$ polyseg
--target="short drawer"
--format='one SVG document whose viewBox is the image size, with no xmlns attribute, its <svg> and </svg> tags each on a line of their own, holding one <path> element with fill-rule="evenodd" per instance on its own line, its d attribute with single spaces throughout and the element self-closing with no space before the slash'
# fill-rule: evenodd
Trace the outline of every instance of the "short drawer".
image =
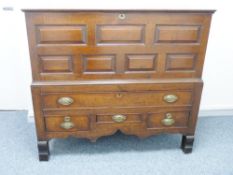
<svg viewBox="0 0 233 175">
<path fill-rule="evenodd" d="M 117 113 L 113 114 L 97 114 L 96 117 L 96 124 L 112 124 L 116 123 L 120 124 L 135 123 L 142 123 L 143 121 L 143 114 L 135 113 L 120 113 L 116 114 Z"/>
<path fill-rule="evenodd" d="M 143 115 L 136 113 L 126 113 L 120 114 L 115 113 L 111 114 L 99 114 L 79 115 L 61 115 L 45 116 L 45 121 L 46 131 L 51 132 L 64 132 L 85 131 L 90 131 L 91 129 L 91 124 L 93 127 L 93 125 L 97 126 L 99 125 L 106 124 L 109 126 L 119 126 L 127 124 L 136 123 L 142 123 L 142 117 Z M 104 131 L 104 128 L 100 128 L 103 129 Z"/>
<path fill-rule="evenodd" d="M 187 111 L 171 110 L 166 110 L 163 112 L 156 112 L 156 109 L 155 112 L 141 113 L 129 114 L 131 113 L 105 114 L 97 114 L 96 117 L 96 124 L 112 124 L 116 124 L 119 126 L 124 126 L 124 124 L 131 124 L 129 123 L 136 124 L 144 124 L 146 125 L 141 125 L 141 127 L 146 126 L 146 129 L 166 129 L 164 130 L 171 128 L 186 128 L 188 127 L 188 123 L 190 116 L 190 111 L 186 110 Z"/>
<path fill-rule="evenodd" d="M 88 116 L 84 115 L 63 115 L 65 116 L 59 115 L 61 116 L 58 115 L 54 116 L 49 116 L 45 117 L 45 121 L 46 131 L 50 132 L 69 131 L 69 132 L 74 131 L 88 131 L 90 128 L 90 119 Z"/>
<path fill-rule="evenodd" d="M 161 112 L 156 112 L 140 113 L 136 108 L 134 113 L 123 112 L 123 113 L 119 112 L 111 113 L 103 113 L 80 115 L 61 115 L 45 116 L 45 121 L 46 131 L 51 132 L 72 132 L 102 130 L 109 128 L 116 129 L 120 129 L 124 127 L 134 127 L 140 129 L 156 129 L 169 130 L 169 128 L 188 128 L 188 123 L 190 116 L 190 111 L 165 110 Z"/>
<path fill-rule="evenodd" d="M 146 121 L 148 130 L 149 129 L 156 129 L 163 128 L 165 129 L 171 127 L 181 128 L 188 127 L 188 123 L 190 115 L 190 111 L 167 111 L 163 113 L 148 113 L 147 117 L 147 121 Z"/>
<path fill-rule="evenodd" d="M 89 107 L 93 108 L 104 107 L 137 107 L 142 106 L 146 107 L 155 106 L 184 106 L 191 105 L 192 101 L 192 91 L 150 91 L 146 92 L 105 92 L 99 93 L 101 92 L 95 93 L 77 93 L 69 94 L 71 93 L 53 94 L 46 94 L 42 96 L 43 100 L 44 109 L 61 108 L 85 108 Z"/>
</svg>

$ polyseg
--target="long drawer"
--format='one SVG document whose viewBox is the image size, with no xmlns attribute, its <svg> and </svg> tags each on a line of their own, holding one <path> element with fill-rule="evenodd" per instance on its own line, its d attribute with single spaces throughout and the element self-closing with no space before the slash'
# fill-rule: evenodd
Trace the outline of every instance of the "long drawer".
<svg viewBox="0 0 233 175">
<path fill-rule="evenodd" d="M 45 109 L 60 108 L 83 108 L 88 107 L 92 108 L 99 107 L 125 107 L 129 106 L 130 107 L 135 106 L 133 107 L 154 106 L 186 106 L 191 105 L 192 99 L 192 91 L 154 91 L 150 92 L 118 92 L 86 93 L 79 93 L 69 94 L 71 93 L 49 94 L 43 95 L 43 104 Z"/>
<path fill-rule="evenodd" d="M 115 85 L 114 81 L 109 81 L 109 85 L 106 81 L 105 84 L 92 84 L 92 85 L 81 83 L 74 85 L 68 85 L 70 84 L 59 86 L 60 85 L 52 86 L 43 86 L 41 89 L 41 93 L 40 95 L 42 103 L 42 109 L 46 110 L 83 109 L 106 108 L 118 108 L 141 107 L 141 108 L 148 107 L 159 107 L 192 106 L 193 101 L 193 97 L 194 83 L 184 83 L 172 82 L 168 83 L 159 81 L 155 83 L 149 82 L 140 83 L 133 81 L 125 81 L 119 82 Z"/>
</svg>

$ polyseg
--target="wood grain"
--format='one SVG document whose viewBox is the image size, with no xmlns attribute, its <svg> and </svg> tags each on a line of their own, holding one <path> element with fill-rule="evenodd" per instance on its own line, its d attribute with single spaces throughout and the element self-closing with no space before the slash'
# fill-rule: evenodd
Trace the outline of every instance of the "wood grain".
<svg viewBox="0 0 233 175">
<path fill-rule="evenodd" d="M 202 73 L 210 26 L 213 10 L 66 10 L 26 9 L 25 12 L 30 55 L 33 79 L 32 86 L 32 93 L 38 144 L 39 160 L 48 160 L 49 154 L 49 139 L 58 138 L 66 138 L 71 136 L 88 139 L 94 141 L 101 137 L 111 135 L 119 131 L 128 135 L 135 135 L 142 138 L 161 133 L 179 133 L 183 135 L 181 147 L 185 153 L 191 152 L 193 144 L 203 84 Z M 68 97 L 72 99 L 72 103 L 68 105 L 60 104 L 59 99 L 63 97 Z M 167 95 L 176 95 L 178 99 L 172 103 L 167 102 L 163 99 Z"/>
</svg>

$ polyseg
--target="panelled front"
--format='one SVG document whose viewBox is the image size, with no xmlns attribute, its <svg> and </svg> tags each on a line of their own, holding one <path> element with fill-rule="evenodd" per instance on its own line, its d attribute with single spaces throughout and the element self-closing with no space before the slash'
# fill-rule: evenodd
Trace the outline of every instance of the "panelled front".
<svg viewBox="0 0 233 175">
<path fill-rule="evenodd" d="M 45 12 L 44 13 L 30 12 L 26 13 L 28 32 L 33 70 L 33 76 L 34 80 L 67 80 L 121 78 L 121 79 L 132 78 L 178 78 L 201 77 L 202 68 L 206 47 L 211 16 L 209 14 L 191 13 L 187 14 L 175 13 L 143 12 L 143 13 L 126 11 L 112 12 L 89 12 Z"/>
</svg>

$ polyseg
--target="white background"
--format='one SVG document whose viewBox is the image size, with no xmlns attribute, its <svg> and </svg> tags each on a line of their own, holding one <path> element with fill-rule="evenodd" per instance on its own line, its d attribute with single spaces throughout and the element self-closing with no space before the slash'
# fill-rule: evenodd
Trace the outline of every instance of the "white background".
<svg viewBox="0 0 233 175">
<path fill-rule="evenodd" d="M 201 110 L 217 110 L 215 109 L 226 110 L 233 109 L 233 47 L 232 43 L 233 39 L 233 24 L 232 5 L 230 0 L 144 0 L 73 0 L 71 1 L 67 0 L 45 1 L 47 0 L 33 1 L 27 1 L 23 0 L 19 1 L 11 1 L 0 1 L 0 72 L 0 110 L 19 109 L 28 109 L 30 114 L 32 111 L 32 106 L 30 90 L 31 76 L 30 63 L 24 15 L 21 9 L 24 8 L 53 8 L 86 9 L 216 9 L 217 11 L 213 16 L 205 63 L 203 75 L 203 79 L 205 83 L 201 105 Z M 4 11 L 2 7 L 13 7 L 14 11 Z"/>
</svg>

